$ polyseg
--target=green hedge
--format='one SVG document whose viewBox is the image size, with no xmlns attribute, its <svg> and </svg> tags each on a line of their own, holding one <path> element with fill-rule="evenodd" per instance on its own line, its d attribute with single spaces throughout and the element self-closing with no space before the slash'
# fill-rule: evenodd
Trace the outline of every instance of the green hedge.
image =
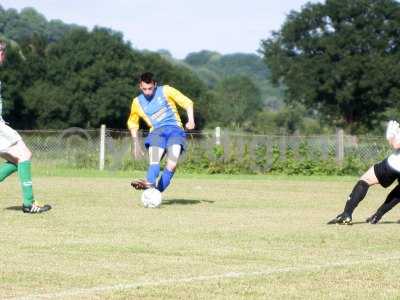
<svg viewBox="0 0 400 300">
<path fill-rule="evenodd" d="M 294 149 L 289 147 L 283 152 L 277 144 L 268 149 L 266 145 L 258 145 L 252 148 L 247 143 L 239 149 L 236 144 L 231 145 L 229 153 L 221 146 L 210 147 L 199 143 L 192 143 L 180 162 L 179 171 L 194 173 L 221 174 L 274 174 L 297 175 L 359 175 L 366 171 L 369 166 L 384 158 L 387 154 L 387 148 L 382 148 L 376 153 L 366 158 L 362 154 L 362 147 L 345 149 L 345 160 L 339 164 L 336 160 L 335 153 L 331 152 L 324 155 L 319 151 L 311 147 L 306 143 L 301 143 Z M 57 157 L 48 155 L 44 152 L 36 152 L 35 156 L 38 163 L 46 161 L 52 165 L 72 168 L 87 169 L 93 169 L 98 168 L 98 152 L 83 147 L 76 149 L 67 149 L 62 153 L 58 153 Z M 127 151 L 120 155 L 107 155 L 106 160 L 106 170 L 146 170 L 148 163 L 146 159 L 138 160 L 133 160 Z"/>
</svg>

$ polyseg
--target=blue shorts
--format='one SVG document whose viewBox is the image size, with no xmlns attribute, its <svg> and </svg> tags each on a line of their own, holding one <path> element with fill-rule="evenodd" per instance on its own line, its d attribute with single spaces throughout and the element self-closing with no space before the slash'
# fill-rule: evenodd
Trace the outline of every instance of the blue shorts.
<svg viewBox="0 0 400 300">
<path fill-rule="evenodd" d="M 181 145 L 183 152 L 186 148 L 186 134 L 182 128 L 177 126 L 165 126 L 156 129 L 149 133 L 146 139 L 144 144 L 147 149 L 152 146 L 159 147 L 165 149 L 173 145 Z"/>
</svg>

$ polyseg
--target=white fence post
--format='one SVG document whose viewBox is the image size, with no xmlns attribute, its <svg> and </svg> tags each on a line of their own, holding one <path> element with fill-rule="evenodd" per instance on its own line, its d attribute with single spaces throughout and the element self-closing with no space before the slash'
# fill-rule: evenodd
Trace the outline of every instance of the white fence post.
<svg viewBox="0 0 400 300">
<path fill-rule="evenodd" d="M 344 158 L 344 133 L 343 129 L 337 129 L 336 136 L 336 156 L 337 160 L 339 163 L 343 162 Z"/>
<path fill-rule="evenodd" d="M 216 145 L 220 145 L 221 143 L 221 129 L 220 127 L 216 127 L 215 130 L 215 141 Z"/>
<path fill-rule="evenodd" d="M 281 127 L 280 130 L 280 136 L 281 134 L 279 146 L 280 154 L 280 158 L 284 160 L 286 159 L 286 156 L 288 148 L 288 142 L 289 142 L 288 138 L 288 134 L 285 128 Z"/>
<path fill-rule="evenodd" d="M 100 143 L 99 162 L 99 170 L 103 171 L 104 170 L 105 162 L 105 140 L 106 126 L 103 124 L 100 129 Z"/>
</svg>

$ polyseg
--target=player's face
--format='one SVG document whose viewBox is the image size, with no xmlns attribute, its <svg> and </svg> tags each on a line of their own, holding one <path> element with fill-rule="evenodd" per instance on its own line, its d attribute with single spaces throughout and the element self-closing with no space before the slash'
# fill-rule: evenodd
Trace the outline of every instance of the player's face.
<svg viewBox="0 0 400 300">
<path fill-rule="evenodd" d="M 146 83 L 142 81 L 141 81 L 139 86 L 140 88 L 140 89 L 144 95 L 144 96 L 149 97 L 150 97 L 154 94 L 155 88 L 156 86 L 154 82 L 150 83 Z"/>
</svg>

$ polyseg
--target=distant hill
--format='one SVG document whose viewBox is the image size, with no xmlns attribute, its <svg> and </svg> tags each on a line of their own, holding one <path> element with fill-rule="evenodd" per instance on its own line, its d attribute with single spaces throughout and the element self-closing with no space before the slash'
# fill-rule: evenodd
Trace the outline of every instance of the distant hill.
<svg viewBox="0 0 400 300">
<path fill-rule="evenodd" d="M 240 53 L 224 55 L 214 51 L 204 50 L 188 54 L 186 58 L 182 60 L 175 59 L 167 49 L 161 49 L 156 52 L 167 60 L 174 64 L 186 66 L 190 68 L 206 83 L 209 88 L 213 89 L 220 80 L 234 76 L 245 76 L 252 80 L 261 92 L 262 98 L 267 107 L 273 110 L 277 110 L 283 107 L 283 93 L 282 89 L 275 86 L 269 81 L 270 75 L 270 71 L 260 57 L 255 54 Z"/>
<path fill-rule="evenodd" d="M 15 9 L 9 9 L 5 10 L 0 4 L 0 33 L 7 38 L 11 39 L 14 41 L 20 41 L 28 39 L 35 35 L 39 35 L 45 37 L 47 41 L 51 43 L 60 39 L 68 32 L 75 29 L 84 27 L 72 24 L 66 24 L 59 20 L 55 20 L 47 21 L 47 19 L 33 8 L 24 8 L 19 12 Z"/>
<path fill-rule="evenodd" d="M 220 53 L 206 50 L 202 51 L 188 54 L 183 62 L 192 67 L 201 79 L 206 82 L 209 87 L 214 87 L 217 81 L 223 78 L 240 75 L 241 76 L 245 76 L 252 80 L 260 90 L 265 103 L 273 109 L 277 109 L 281 107 L 283 103 L 283 99 L 282 90 L 272 85 L 269 80 L 271 73 L 260 57 L 255 54 L 237 53 L 236 54 L 222 55 Z"/>
</svg>

